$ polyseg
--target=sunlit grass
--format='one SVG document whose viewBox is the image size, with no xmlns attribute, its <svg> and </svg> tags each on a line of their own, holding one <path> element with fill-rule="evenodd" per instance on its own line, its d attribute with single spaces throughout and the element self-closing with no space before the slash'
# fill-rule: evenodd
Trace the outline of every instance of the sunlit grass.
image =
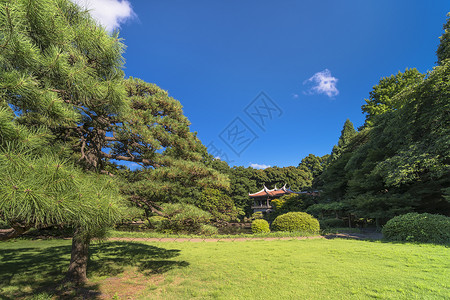
<svg viewBox="0 0 450 300">
<path fill-rule="evenodd" d="M 209 243 L 205 242 L 190 243 L 186 242 L 106 242 L 93 245 L 88 277 L 91 294 L 102 293 L 111 299 L 115 294 L 122 299 L 277 299 L 446 299 L 450 299 L 450 249 L 443 245 L 390 243 L 334 239 L 315 239 L 311 240 L 283 240 L 265 241 L 259 240 Z M 70 254 L 70 240 L 35 241 L 20 240 L 0 244 L 0 298 L 13 299 L 24 297 L 58 295 L 57 283 L 61 280 L 67 267 Z"/>
</svg>

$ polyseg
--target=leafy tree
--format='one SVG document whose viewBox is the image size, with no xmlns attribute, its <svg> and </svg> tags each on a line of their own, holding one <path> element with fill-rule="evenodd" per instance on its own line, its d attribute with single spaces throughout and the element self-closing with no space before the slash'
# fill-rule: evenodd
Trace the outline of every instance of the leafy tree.
<svg viewBox="0 0 450 300">
<path fill-rule="evenodd" d="M 312 178 L 312 188 L 316 188 L 318 186 L 322 185 L 322 184 L 319 177 L 323 172 L 330 158 L 330 157 L 329 153 L 321 157 L 320 156 L 316 156 L 313 154 L 309 154 L 309 155 L 302 159 L 302 160 L 298 166 L 298 168 L 304 170 L 304 171 L 309 173 Z"/>
<path fill-rule="evenodd" d="M 396 110 L 402 107 L 405 102 L 405 97 L 400 95 L 402 92 L 421 82 L 425 76 L 416 69 L 406 69 L 404 73 L 399 72 L 395 75 L 388 77 L 382 78 L 377 85 L 375 85 L 370 93 L 370 98 L 365 100 L 366 104 L 362 106 L 362 111 L 367 114 L 365 126 L 372 126 L 375 117 L 388 111 Z"/>
<path fill-rule="evenodd" d="M 316 156 L 313 154 L 309 154 L 309 155 L 302 159 L 298 167 L 304 170 L 309 172 L 315 177 L 319 176 L 322 172 L 324 167 L 324 163 L 328 157 L 330 155 L 326 155 L 323 157 Z"/>
</svg>

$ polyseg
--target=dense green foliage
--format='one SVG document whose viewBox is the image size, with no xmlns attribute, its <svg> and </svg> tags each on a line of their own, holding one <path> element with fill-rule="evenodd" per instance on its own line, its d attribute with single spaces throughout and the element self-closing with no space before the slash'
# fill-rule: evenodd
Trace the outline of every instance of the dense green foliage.
<svg viewBox="0 0 450 300">
<path fill-rule="evenodd" d="M 236 209 L 235 205 L 232 199 L 228 195 L 223 192 L 219 190 L 210 188 L 205 188 L 202 192 L 198 206 L 202 209 L 212 214 L 213 218 L 217 220 L 226 221 L 234 220 L 238 217 L 239 213 L 238 209 Z"/>
<path fill-rule="evenodd" d="M 159 228 L 162 232 L 171 233 L 200 233 L 202 229 L 202 226 L 209 222 L 211 218 L 211 214 L 196 207 L 192 205 L 186 204 L 176 203 L 174 204 L 168 203 L 162 205 L 163 211 L 167 217 L 163 219 Z"/>
<path fill-rule="evenodd" d="M 111 226 L 125 215 L 124 204 L 117 188 L 117 180 L 97 174 L 87 174 L 77 167 L 66 158 L 62 158 L 60 154 L 65 149 L 59 144 L 47 145 L 51 136 L 45 128 L 30 129 L 14 121 L 14 115 L 8 110 L 0 107 L 0 218 L 18 233 L 23 233 L 32 228 L 40 228 L 49 226 L 62 225 L 77 228 L 81 228 L 92 236 L 100 237 L 105 233 L 105 229 Z"/>
<path fill-rule="evenodd" d="M 314 189 L 322 184 L 320 180 L 321 180 L 320 176 L 323 172 L 330 158 L 329 153 L 321 157 L 317 156 L 313 154 L 309 154 L 309 155 L 302 159 L 298 167 L 298 168 L 307 172 L 312 180 L 310 186 L 306 187 L 308 189 Z"/>
<path fill-rule="evenodd" d="M 329 162 L 320 176 L 318 189 L 322 190 L 321 202 L 307 210 L 321 216 L 334 212 L 338 218 L 348 218 L 350 225 L 360 219 L 375 219 L 378 225 L 397 215 L 413 212 L 450 215 L 450 199 L 449 195 L 450 175 L 450 91 L 450 61 L 445 59 L 448 42 L 448 20 L 438 51 L 440 65 L 425 74 L 421 74 L 415 69 L 408 69 L 403 73 L 384 78 L 375 86 L 370 94 L 370 98 L 362 108 L 366 115 L 366 124 L 357 133 L 347 120 L 338 143 L 333 149 Z M 330 209 L 334 205 L 340 209 Z"/>
<path fill-rule="evenodd" d="M 203 236 L 210 236 L 218 234 L 218 228 L 212 225 L 208 224 L 202 224 L 198 233 L 199 234 Z"/>
<path fill-rule="evenodd" d="M 53 154 L 32 155 L 23 150 L 0 150 L 0 210 L 2 218 L 8 221 L 11 227 L 36 228 L 62 224 L 80 228 L 90 233 L 101 232 L 103 228 L 114 225 L 120 218 L 123 213 L 123 205 L 114 179 L 98 175 L 89 175 L 74 167 L 66 161 L 62 160 Z"/>
<path fill-rule="evenodd" d="M 425 242 L 436 243 L 450 243 L 450 217 L 425 213 L 421 214 L 415 213 L 410 213 L 398 216 L 397 216 L 389 220 L 383 228 L 383 234 L 386 239 L 394 241 Z"/>
<path fill-rule="evenodd" d="M 270 232 L 270 230 L 269 223 L 265 220 L 261 219 L 257 219 L 252 222 L 251 227 L 253 233 L 266 233 Z"/>
<path fill-rule="evenodd" d="M 302 212 L 290 212 L 279 216 L 273 221 L 272 225 L 272 229 L 276 231 L 299 231 L 309 233 L 319 233 L 320 227 L 318 220 L 306 213 Z"/>
</svg>

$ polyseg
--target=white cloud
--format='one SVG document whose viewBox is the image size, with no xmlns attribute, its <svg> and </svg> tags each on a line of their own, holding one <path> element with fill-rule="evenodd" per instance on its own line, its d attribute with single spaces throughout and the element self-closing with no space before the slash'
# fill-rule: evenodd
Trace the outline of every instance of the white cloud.
<svg viewBox="0 0 450 300">
<path fill-rule="evenodd" d="M 336 86 L 338 81 L 338 79 L 332 76 L 330 71 L 327 69 L 316 73 L 302 84 L 307 85 L 313 85 L 309 89 L 305 94 L 310 94 L 308 95 L 317 94 L 324 94 L 331 98 L 331 97 L 338 96 L 339 92 Z"/>
<path fill-rule="evenodd" d="M 91 16 L 95 19 L 109 31 L 119 28 L 121 23 L 123 23 L 128 19 L 133 17 L 136 15 L 133 10 L 129 1 L 127 0 L 70 0 L 77 4 L 81 7 L 86 9 L 90 11 Z"/>
<path fill-rule="evenodd" d="M 265 169 L 270 167 L 270 165 L 261 164 L 251 163 L 250 166 L 251 167 L 255 169 Z"/>
<path fill-rule="evenodd" d="M 294 99 L 298 99 L 299 97 L 299 95 L 295 93 L 293 94 L 292 95 L 293 100 Z"/>
</svg>

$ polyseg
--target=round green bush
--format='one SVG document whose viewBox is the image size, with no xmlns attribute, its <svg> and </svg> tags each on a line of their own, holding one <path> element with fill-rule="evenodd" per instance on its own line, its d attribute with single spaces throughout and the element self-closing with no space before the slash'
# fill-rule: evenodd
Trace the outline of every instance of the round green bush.
<svg viewBox="0 0 450 300">
<path fill-rule="evenodd" d="M 307 233 L 318 233 L 320 230 L 320 226 L 318 220 L 306 213 L 302 212 L 290 212 L 279 216 L 273 221 L 272 225 L 272 229 L 279 231 L 299 231 Z"/>
<path fill-rule="evenodd" d="M 382 233 L 387 240 L 398 241 L 421 242 L 440 243 L 450 243 L 450 218 L 442 215 L 436 215 L 425 213 L 420 214 L 418 213 L 410 213 L 398 216 L 397 216 L 389 220 L 383 228 Z"/>
<path fill-rule="evenodd" d="M 269 233 L 270 231 L 269 225 L 267 221 L 263 219 L 257 219 L 252 222 L 251 227 L 253 233 Z"/>
</svg>

